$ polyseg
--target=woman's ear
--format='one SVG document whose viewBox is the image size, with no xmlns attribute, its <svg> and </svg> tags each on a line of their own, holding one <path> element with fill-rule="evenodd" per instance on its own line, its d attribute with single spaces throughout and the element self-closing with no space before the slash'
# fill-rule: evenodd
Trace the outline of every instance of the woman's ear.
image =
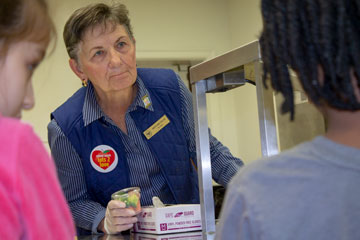
<svg viewBox="0 0 360 240">
<path fill-rule="evenodd" d="M 87 79 L 87 77 L 83 71 L 82 71 L 81 67 L 75 59 L 69 59 L 69 63 L 70 67 L 72 70 L 80 79 L 82 82 L 85 79 Z"/>
</svg>

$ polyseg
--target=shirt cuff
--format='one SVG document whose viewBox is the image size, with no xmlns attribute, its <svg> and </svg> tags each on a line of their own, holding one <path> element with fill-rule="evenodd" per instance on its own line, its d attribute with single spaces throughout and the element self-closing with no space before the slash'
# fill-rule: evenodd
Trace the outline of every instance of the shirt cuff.
<svg viewBox="0 0 360 240">
<path fill-rule="evenodd" d="M 99 234 L 99 231 L 98 233 L 97 228 L 100 222 L 104 219 L 105 215 L 106 209 L 101 210 L 97 215 L 96 215 L 92 225 L 92 233 L 95 234 Z"/>
</svg>

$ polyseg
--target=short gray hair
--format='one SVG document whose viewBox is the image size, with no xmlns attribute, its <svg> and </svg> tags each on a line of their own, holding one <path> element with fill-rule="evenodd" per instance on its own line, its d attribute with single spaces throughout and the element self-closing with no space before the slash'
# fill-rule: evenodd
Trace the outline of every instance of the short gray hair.
<svg viewBox="0 0 360 240">
<path fill-rule="evenodd" d="M 129 12 L 124 4 L 114 2 L 111 6 L 103 3 L 93 4 L 84 7 L 79 9 L 74 12 L 68 20 L 65 25 L 63 35 L 64 40 L 67 51 L 70 58 L 77 60 L 78 46 L 83 37 L 85 33 L 88 29 L 92 29 L 102 23 L 106 29 L 108 22 L 112 23 L 114 28 L 118 25 L 124 26 L 128 34 L 132 41 L 134 41 L 132 27 L 130 23 Z"/>
</svg>

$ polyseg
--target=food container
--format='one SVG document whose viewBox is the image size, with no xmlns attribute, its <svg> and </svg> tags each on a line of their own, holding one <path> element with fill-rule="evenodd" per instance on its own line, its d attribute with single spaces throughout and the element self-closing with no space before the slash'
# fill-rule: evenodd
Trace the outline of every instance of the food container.
<svg viewBox="0 0 360 240">
<path fill-rule="evenodd" d="M 193 232 L 187 232 L 179 233 L 165 234 L 159 235 L 144 233 L 133 233 L 133 236 L 134 240 L 204 240 L 203 235 L 201 231 L 197 231 Z"/>
<path fill-rule="evenodd" d="M 142 207 L 141 214 L 138 214 L 138 222 L 134 226 L 133 232 L 157 234 L 168 234 L 182 232 L 198 231 L 202 230 L 200 204 L 179 204 L 177 205 L 172 205 L 158 208 L 151 206 L 146 206 Z"/>
<path fill-rule="evenodd" d="M 126 188 L 118 191 L 112 194 L 111 196 L 112 200 L 118 200 L 123 202 L 126 204 L 126 208 L 132 209 L 137 213 L 139 213 L 141 210 L 140 199 L 140 188 L 138 187 L 129 187 L 131 188 Z"/>
</svg>

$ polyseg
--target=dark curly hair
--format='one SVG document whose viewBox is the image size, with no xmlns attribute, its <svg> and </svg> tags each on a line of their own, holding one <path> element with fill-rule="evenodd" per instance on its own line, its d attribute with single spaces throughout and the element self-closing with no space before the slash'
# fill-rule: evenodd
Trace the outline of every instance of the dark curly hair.
<svg viewBox="0 0 360 240">
<path fill-rule="evenodd" d="M 357 81 L 357 86 L 360 87 L 360 0 L 262 0 L 261 7 L 264 27 L 260 39 L 262 58 L 264 65 L 264 80 L 266 86 L 267 76 L 271 76 L 271 84 L 275 91 L 282 93 L 285 99 L 282 105 L 282 113 L 290 112 L 290 119 L 294 119 L 294 109 L 293 90 L 288 67 L 292 68 L 297 74 L 304 90 L 313 103 L 320 105 L 324 104 L 337 109 L 351 111 L 360 110 L 360 105 L 355 96 L 351 78 L 351 71 L 354 71 Z M 318 82 L 319 67 L 324 73 L 324 81 Z"/>
</svg>

